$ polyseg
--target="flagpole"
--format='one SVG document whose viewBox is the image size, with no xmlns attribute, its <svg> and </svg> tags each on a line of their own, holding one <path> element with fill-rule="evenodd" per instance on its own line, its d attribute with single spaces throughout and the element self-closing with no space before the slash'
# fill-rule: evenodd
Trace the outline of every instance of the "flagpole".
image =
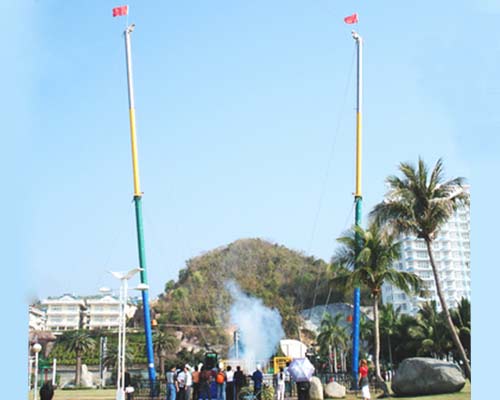
<svg viewBox="0 0 500 400">
<path fill-rule="evenodd" d="M 356 41 L 357 49 L 357 91 L 356 114 L 356 178 L 354 198 L 355 198 L 355 226 L 361 226 L 361 221 L 362 193 L 361 189 L 362 155 L 362 47 L 363 41 L 361 36 L 356 32 L 352 30 L 352 38 Z M 354 288 L 353 303 L 352 338 L 353 345 L 352 348 L 352 369 L 354 388 L 356 391 L 358 387 L 359 347 L 360 302 L 360 286 Z M 359 236 L 356 232 L 355 240 L 359 242 Z"/>
<path fill-rule="evenodd" d="M 141 269 L 140 274 L 141 285 L 145 288 L 141 290 L 142 294 L 144 325 L 146 344 L 146 348 L 148 367 L 148 372 L 151 390 L 155 390 L 156 373 L 154 363 L 154 357 L 152 341 L 151 321 L 150 314 L 148 288 L 147 284 L 146 261 L 143 226 L 142 207 L 142 193 L 140 189 L 137 144 L 135 128 L 135 110 L 132 74 L 131 50 L 130 35 L 136 26 L 132 24 L 124 30 L 126 55 L 128 90 L 130 126 L 133 170 L 134 192 L 134 199 L 136 218 L 137 239 L 138 245 L 139 265 Z"/>
</svg>

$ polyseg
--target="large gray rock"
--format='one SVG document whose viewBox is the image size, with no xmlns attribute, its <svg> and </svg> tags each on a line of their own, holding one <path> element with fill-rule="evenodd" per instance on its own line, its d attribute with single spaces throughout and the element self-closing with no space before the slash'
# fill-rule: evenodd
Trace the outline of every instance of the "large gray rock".
<svg viewBox="0 0 500 400">
<path fill-rule="evenodd" d="M 313 376 L 310 381 L 310 383 L 309 396 L 310 400 L 323 400 L 323 387 L 321 381 L 318 377 Z"/>
<path fill-rule="evenodd" d="M 326 399 L 327 398 L 344 398 L 346 395 L 346 387 L 336 382 L 331 382 L 327 384 L 326 383 L 324 390 Z"/>
<path fill-rule="evenodd" d="M 392 389 L 396 395 L 404 396 L 407 395 L 424 395 L 448 393 L 452 393 L 460 391 L 465 386 L 465 379 L 460 367 L 450 362 L 429 358 L 418 357 L 405 359 L 400 365 L 392 381 Z"/>
</svg>

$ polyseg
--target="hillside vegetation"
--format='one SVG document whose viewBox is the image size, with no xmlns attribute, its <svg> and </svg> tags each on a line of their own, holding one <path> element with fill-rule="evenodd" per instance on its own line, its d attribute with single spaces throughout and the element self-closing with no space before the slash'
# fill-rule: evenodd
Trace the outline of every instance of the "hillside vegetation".
<svg viewBox="0 0 500 400">
<path fill-rule="evenodd" d="M 202 329 L 182 329 L 185 333 L 199 336 L 201 346 L 205 340 L 212 344 L 223 344 L 230 337 L 222 335 L 220 331 L 227 326 L 231 299 L 225 287 L 226 282 L 233 281 L 239 285 L 243 292 L 261 299 L 267 307 L 277 308 L 282 318 L 283 328 L 288 338 L 298 338 L 300 322 L 299 311 L 312 305 L 325 303 L 329 292 L 327 263 L 320 259 L 309 257 L 280 245 L 271 243 L 260 239 L 242 239 L 187 261 L 186 268 L 180 270 L 178 282 L 170 281 L 165 285 L 165 290 L 154 308 L 159 315 L 157 319 L 160 327 L 166 324 L 191 325 L 204 325 Z M 332 289 L 329 298 L 330 302 L 345 300 L 343 290 Z"/>
</svg>

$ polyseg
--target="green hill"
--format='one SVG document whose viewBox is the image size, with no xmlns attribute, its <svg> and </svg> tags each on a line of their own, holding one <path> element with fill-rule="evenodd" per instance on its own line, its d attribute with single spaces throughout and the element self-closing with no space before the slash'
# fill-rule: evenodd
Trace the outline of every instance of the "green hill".
<svg viewBox="0 0 500 400">
<path fill-rule="evenodd" d="M 243 292 L 261 299 L 266 306 L 278 309 L 282 318 L 284 331 L 289 338 L 299 338 L 300 310 L 316 304 L 324 304 L 328 296 L 328 274 L 326 262 L 260 239 L 242 239 L 187 261 L 186 268 L 180 270 L 178 282 L 170 281 L 165 285 L 165 290 L 154 307 L 154 311 L 160 315 L 157 319 L 159 327 L 175 324 L 180 325 L 203 325 L 201 329 L 197 328 L 181 327 L 186 336 L 196 335 L 199 339 L 199 344 L 204 345 L 208 341 L 210 345 L 227 343 L 229 336 L 220 333 L 227 325 L 231 299 L 225 288 L 225 283 L 230 280 L 237 282 Z M 346 300 L 342 291 L 331 291 L 329 298 L 330 302 Z"/>
</svg>

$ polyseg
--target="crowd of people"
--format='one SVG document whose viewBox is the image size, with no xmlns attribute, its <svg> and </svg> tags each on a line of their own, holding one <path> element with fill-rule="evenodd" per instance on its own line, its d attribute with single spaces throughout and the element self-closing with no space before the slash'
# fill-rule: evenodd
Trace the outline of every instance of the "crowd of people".
<svg viewBox="0 0 500 400">
<path fill-rule="evenodd" d="M 264 382 L 264 375 L 259 364 L 253 373 L 246 375 L 240 366 L 236 366 L 234 371 L 232 366 L 208 368 L 203 367 L 199 368 L 197 366 L 193 368 L 187 365 L 181 368 L 172 365 L 169 371 L 166 373 L 165 380 L 167 387 L 167 395 L 166 400 L 240 400 L 240 394 L 243 387 L 247 386 L 250 379 L 253 384 L 253 396 L 255 400 L 262 400 L 262 393 Z M 291 397 L 291 388 L 289 376 L 284 368 L 280 368 L 278 372 L 274 377 L 275 396 L 277 400 L 285 400 L 285 392 L 288 390 Z"/>
<path fill-rule="evenodd" d="M 239 365 L 235 370 L 229 365 L 224 368 L 213 368 L 197 367 L 191 368 L 188 364 L 179 368 L 173 364 L 165 375 L 165 382 L 167 391 L 166 400 L 241 400 L 240 395 L 242 388 L 247 385 L 247 376 Z M 281 369 L 274 375 L 273 382 L 276 400 L 285 400 L 285 397 L 292 397 L 292 381 L 286 367 Z M 369 400 L 370 398 L 367 360 L 360 360 L 358 383 L 363 400 Z M 262 400 L 262 393 L 264 382 L 264 375 L 261 368 L 258 364 L 255 371 L 248 376 L 253 383 L 253 400 Z M 55 394 L 51 382 L 45 382 L 40 390 L 40 400 L 51 400 Z M 309 382 L 297 382 L 297 394 L 298 400 L 309 400 Z M 125 387 L 130 386 L 130 374 L 126 370 L 125 375 Z M 132 398 L 131 393 L 127 392 L 127 400 Z M 215 386 L 215 390 L 213 394 L 211 388 Z"/>
</svg>

